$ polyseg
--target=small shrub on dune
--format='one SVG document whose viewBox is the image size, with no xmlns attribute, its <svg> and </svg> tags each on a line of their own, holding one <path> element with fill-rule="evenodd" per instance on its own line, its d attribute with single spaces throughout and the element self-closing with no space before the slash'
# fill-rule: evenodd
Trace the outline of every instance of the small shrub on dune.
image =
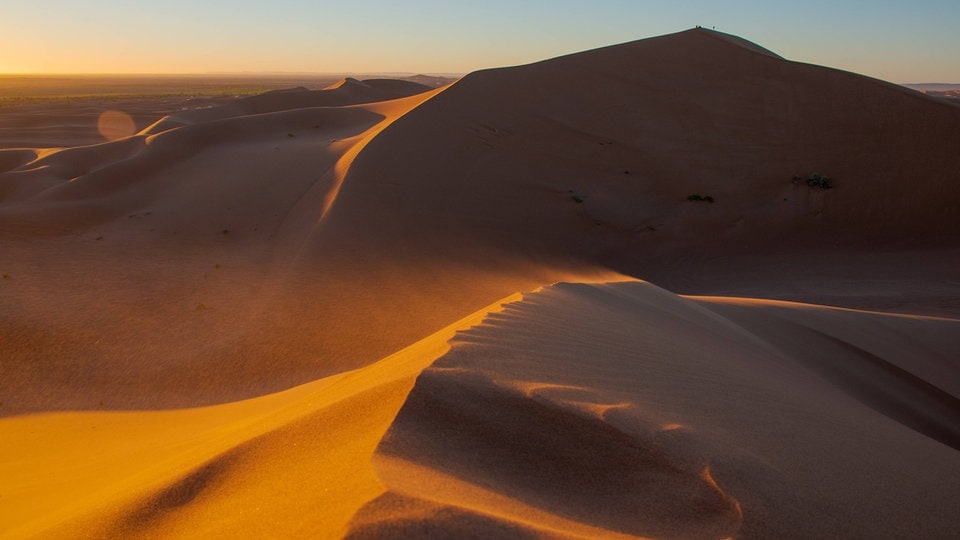
<svg viewBox="0 0 960 540">
<path fill-rule="evenodd" d="M 584 202 L 584 198 L 580 195 L 576 194 L 574 190 L 571 189 L 567 191 L 573 201 L 578 204 L 582 204 Z"/>
<path fill-rule="evenodd" d="M 806 182 L 809 187 L 826 190 L 827 189 L 831 189 L 833 185 L 829 177 L 824 176 L 816 173 L 812 173 L 806 180 Z"/>
<path fill-rule="evenodd" d="M 702 196 L 698 194 L 692 194 L 687 197 L 687 200 L 693 202 L 702 202 L 713 203 L 715 199 L 711 196 Z"/>
</svg>

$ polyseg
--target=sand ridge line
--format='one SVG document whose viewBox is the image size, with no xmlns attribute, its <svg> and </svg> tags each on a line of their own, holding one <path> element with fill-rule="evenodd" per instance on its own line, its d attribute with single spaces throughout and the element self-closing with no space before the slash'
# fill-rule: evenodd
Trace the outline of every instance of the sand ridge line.
<svg viewBox="0 0 960 540">
<path fill-rule="evenodd" d="M 560 283 L 528 296 L 459 335 L 450 351 L 424 370 L 378 448 L 374 460 L 392 498 L 382 498 L 365 506 L 351 524 L 358 538 L 439 528 L 493 534 L 509 526 L 519 536 L 558 529 L 596 537 L 611 533 L 658 537 L 717 537 L 765 534 L 814 536 L 866 527 L 859 518 L 854 525 L 820 508 L 824 501 L 847 512 L 866 512 L 861 507 L 886 509 L 875 530 L 903 533 L 912 526 L 903 517 L 930 505 L 941 506 L 960 493 L 928 464 L 956 471 L 955 454 L 923 428 L 924 418 L 944 419 L 939 402 L 909 394 L 911 383 L 901 378 L 875 378 L 852 345 L 832 350 L 835 341 L 887 334 L 885 361 L 903 354 L 932 359 L 960 351 L 955 334 L 938 327 L 955 322 L 793 304 L 792 311 L 825 317 L 837 328 L 826 343 L 794 329 L 788 336 L 771 314 L 756 311 L 750 316 L 714 310 L 706 298 L 691 299 L 673 295 L 647 283 L 637 281 L 592 285 Z M 897 510 L 888 508 L 889 496 L 852 481 L 868 470 L 930 492 L 922 502 L 897 496 Z M 821 354 L 847 373 L 813 372 L 796 368 L 816 361 Z M 903 421 L 889 407 L 908 407 L 918 413 L 920 421 Z M 850 374 L 872 382 L 887 395 L 845 381 Z M 924 531 L 938 531 L 952 520 L 923 523 Z M 829 496 L 816 487 L 834 483 L 839 491 Z M 931 339 L 923 344 L 910 336 L 918 333 Z M 853 500 L 841 494 L 853 488 L 858 494 Z M 818 495 L 797 496 L 796 489 Z M 808 519 L 812 511 L 824 521 Z"/>
<path fill-rule="evenodd" d="M 371 456 L 382 432 L 386 430 L 400 406 L 419 372 L 448 349 L 448 342 L 456 333 L 481 322 L 487 314 L 501 310 L 506 303 L 519 301 L 523 296 L 516 292 L 371 365 L 267 396 L 202 408 L 165 411 L 86 412 L 46 413 L 0 419 L 0 437 L 5 441 L 0 456 L 5 483 L 0 488 L 0 497 L 7 501 L 0 513 L 0 537 L 25 537 L 47 532 L 68 537 L 83 529 L 101 530 L 110 523 L 123 525 L 125 533 L 145 534 L 145 530 L 129 530 L 141 526 L 158 527 L 165 519 L 127 519 L 137 515 L 150 515 L 149 506 L 169 501 L 157 494 L 204 471 L 220 470 L 219 475 L 244 477 L 243 469 L 230 463 L 242 461 L 243 448 L 257 448 L 257 439 L 269 440 L 296 423 L 323 422 L 323 411 L 359 400 L 379 421 L 368 428 L 375 431 L 354 436 Z M 372 393 L 381 395 L 371 403 L 364 396 Z M 61 437 L 71 437 L 71 445 L 64 448 Z M 310 436 L 296 431 L 286 438 Z M 241 457 L 225 459 L 239 450 Z M 375 389 L 394 388 L 385 394 Z M 333 494 L 329 497 L 342 499 L 344 494 Z M 208 503 L 216 506 L 218 498 Z"/>
</svg>

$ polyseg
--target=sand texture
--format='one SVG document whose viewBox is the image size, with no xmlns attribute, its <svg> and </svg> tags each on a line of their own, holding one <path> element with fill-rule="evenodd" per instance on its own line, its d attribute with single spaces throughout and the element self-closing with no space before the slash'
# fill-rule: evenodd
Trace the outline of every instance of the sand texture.
<svg viewBox="0 0 960 540">
<path fill-rule="evenodd" d="M 476 72 L 441 88 L 408 80 L 345 80 L 321 90 L 286 89 L 137 121 L 132 135 L 119 118 L 100 143 L 71 139 L 70 120 L 53 132 L 54 147 L 0 147 L 0 538 L 953 538 L 960 523 L 960 108 L 914 91 L 855 74 L 791 61 L 735 36 L 697 29 L 520 66 Z M 807 180 L 828 176 L 830 190 Z"/>
</svg>

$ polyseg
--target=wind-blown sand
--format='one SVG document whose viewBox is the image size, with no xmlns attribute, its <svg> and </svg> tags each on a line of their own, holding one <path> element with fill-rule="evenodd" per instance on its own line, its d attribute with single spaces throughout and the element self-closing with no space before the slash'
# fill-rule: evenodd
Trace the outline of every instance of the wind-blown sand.
<svg viewBox="0 0 960 540">
<path fill-rule="evenodd" d="M 672 538 L 951 537 L 960 524 L 960 227 L 955 206 L 960 197 L 960 109 L 882 81 L 787 60 L 734 36 L 698 29 L 521 66 L 478 72 L 440 90 L 407 81 L 349 79 L 320 91 L 280 91 L 165 117 L 130 137 L 88 146 L 0 151 L 0 537 L 439 537 Z M 806 185 L 813 172 L 831 177 L 833 190 Z"/>
</svg>

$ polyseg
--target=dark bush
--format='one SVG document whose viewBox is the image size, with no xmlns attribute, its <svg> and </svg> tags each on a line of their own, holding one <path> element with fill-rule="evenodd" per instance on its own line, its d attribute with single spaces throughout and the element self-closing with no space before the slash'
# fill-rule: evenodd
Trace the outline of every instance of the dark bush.
<svg viewBox="0 0 960 540">
<path fill-rule="evenodd" d="M 809 176 L 806 181 L 807 185 L 814 188 L 823 189 L 830 189 L 834 186 L 831 181 L 828 177 L 815 173 Z"/>
<path fill-rule="evenodd" d="M 696 194 L 692 194 L 687 197 L 687 200 L 693 202 L 702 202 L 713 203 L 715 199 L 711 196 L 703 196 Z"/>
</svg>

